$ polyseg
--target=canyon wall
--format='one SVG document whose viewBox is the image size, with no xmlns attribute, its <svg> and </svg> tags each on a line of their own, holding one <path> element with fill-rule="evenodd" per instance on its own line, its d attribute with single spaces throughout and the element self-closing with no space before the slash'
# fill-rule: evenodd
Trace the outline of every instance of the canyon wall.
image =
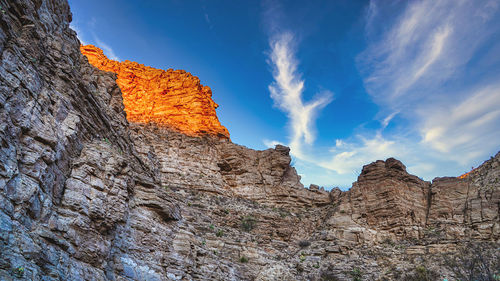
<svg viewBox="0 0 500 281">
<path fill-rule="evenodd" d="M 316 189 L 306 189 L 300 182 L 300 178 L 294 168 L 290 166 L 291 160 L 288 147 L 280 146 L 262 151 L 253 150 L 231 142 L 208 137 L 202 138 L 192 137 L 153 125 L 131 124 L 133 142 L 143 161 L 158 168 L 161 179 L 166 187 L 179 188 L 187 188 L 217 195 L 246 198 L 259 203 L 265 203 L 276 207 L 285 206 L 290 208 L 305 206 L 319 206 L 328 204 L 331 200 L 328 191 Z"/>
<path fill-rule="evenodd" d="M 128 121 L 139 123 L 153 123 L 159 126 L 165 126 L 191 136 L 213 135 L 219 138 L 229 138 L 229 133 L 226 128 L 221 125 L 217 117 L 215 109 L 219 106 L 212 99 L 211 87 L 200 85 L 200 79 L 183 70 L 174 70 L 170 69 L 166 71 L 149 67 L 130 61 L 118 62 L 107 58 L 100 49 L 92 45 L 80 46 L 81 51 L 88 59 L 89 63 L 101 70 L 112 72 L 116 74 L 116 82 L 121 90 Z"/>
<path fill-rule="evenodd" d="M 63 0 L 0 1 L 0 265 L 0 280 L 353 280 L 401 280 L 426 270 L 447 279 L 456 276 L 447 259 L 464 257 L 460 249 L 478 249 L 489 265 L 499 260 L 500 216 L 500 152 L 464 178 L 439 178 L 429 183 L 407 173 L 404 165 L 396 159 L 367 164 L 349 191 L 325 191 L 314 186 L 305 189 L 291 163 L 288 147 L 257 151 L 232 143 L 226 129 L 218 122 L 209 89 L 186 72 L 154 70 L 135 63 L 106 61 L 98 49 L 88 46 L 81 47 L 74 31 L 69 28 L 71 15 L 68 3 Z"/>
</svg>

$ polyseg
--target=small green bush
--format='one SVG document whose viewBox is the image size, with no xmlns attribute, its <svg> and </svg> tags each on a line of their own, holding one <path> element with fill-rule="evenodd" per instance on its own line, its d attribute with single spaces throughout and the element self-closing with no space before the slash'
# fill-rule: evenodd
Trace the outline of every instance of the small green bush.
<svg viewBox="0 0 500 281">
<path fill-rule="evenodd" d="M 353 268 L 351 272 L 348 273 L 351 275 L 353 281 L 362 281 L 362 271 L 358 268 Z"/>
<path fill-rule="evenodd" d="M 256 219 L 251 216 L 247 216 L 243 218 L 242 219 L 241 224 L 241 228 L 244 230 L 248 232 L 255 228 L 256 223 Z"/>
<path fill-rule="evenodd" d="M 444 255 L 444 267 L 451 272 L 451 276 L 456 280 L 500 280 L 500 253 L 498 250 L 498 244 L 489 242 L 477 242 L 473 243 L 468 243 L 459 247 L 457 253 L 453 255 Z"/>
<path fill-rule="evenodd" d="M 436 272 L 428 269 L 424 266 L 423 265 L 419 265 L 410 273 L 405 276 L 404 281 L 429 281 L 436 280 L 439 278 L 439 274 Z"/>
<path fill-rule="evenodd" d="M 218 229 L 216 233 L 217 238 L 218 237 L 222 237 L 224 234 L 223 230 L 222 229 Z"/>
<path fill-rule="evenodd" d="M 16 277 L 21 278 L 24 276 L 25 268 L 22 266 L 20 266 L 18 267 L 13 270 L 15 272 L 13 272 Z"/>
<path fill-rule="evenodd" d="M 248 262 L 248 258 L 244 256 L 241 256 L 240 258 L 240 262 L 243 263 L 247 263 Z"/>
<path fill-rule="evenodd" d="M 299 256 L 300 262 L 304 262 L 306 259 L 306 255 L 305 257 L 304 253 L 303 253 Z"/>
</svg>

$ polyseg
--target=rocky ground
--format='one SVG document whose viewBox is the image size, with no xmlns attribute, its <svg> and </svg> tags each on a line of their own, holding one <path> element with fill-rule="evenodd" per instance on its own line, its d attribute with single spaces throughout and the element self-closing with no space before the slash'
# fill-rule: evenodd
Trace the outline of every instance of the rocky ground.
<svg viewBox="0 0 500 281">
<path fill-rule="evenodd" d="M 496 278 L 500 272 L 500 152 L 464 178 L 440 178 L 427 182 L 407 173 L 403 164 L 395 159 L 374 162 L 365 166 L 351 189 L 345 193 L 337 189 L 327 192 L 315 186 L 304 188 L 294 168 L 290 166 L 289 148 L 281 146 L 263 151 L 255 151 L 220 138 L 188 136 L 154 124 L 136 124 L 127 122 L 120 89 L 115 82 L 116 75 L 93 68 L 79 51 L 80 43 L 69 26 L 71 12 L 65 0 L 0 0 L 0 280 L 443 280 L 468 280 L 465 276 Z"/>
</svg>

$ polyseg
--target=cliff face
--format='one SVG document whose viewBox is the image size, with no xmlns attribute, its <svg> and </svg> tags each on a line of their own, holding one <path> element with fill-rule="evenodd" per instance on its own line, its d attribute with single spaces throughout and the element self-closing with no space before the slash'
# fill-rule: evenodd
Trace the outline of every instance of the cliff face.
<svg viewBox="0 0 500 281">
<path fill-rule="evenodd" d="M 462 179 L 442 177 L 429 183 L 407 173 L 403 164 L 393 158 L 366 165 L 351 189 L 345 193 L 335 189 L 329 192 L 313 187 L 304 189 L 294 168 L 290 166 L 289 149 L 283 146 L 257 152 L 231 142 L 214 118 L 208 126 L 191 120 L 182 107 L 193 106 L 189 101 L 203 99 L 210 110 L 200 109 L 200 102 L 195 102 L 194 121 L 205 114 L 215 117 L 215 106 L 196 78 L 179 72 L 163 72 L 127 62 L 101 61 L 116 74 L 99 70 L 88 63 L 99 51 L 87 57 L 80 53 L 80 45 L 69 25 L 72 16 L 65 0 L 35 1 L 0 1 L 0 280 L 351 280 L 358 277 L 364 280 L 414 280 L 412 274 L 435 273 L 442 278 L 452 279 L 456 274 L 447 259 L 469 257 L 460 249 L 476 249 L 492 272 L 500 268 L 495 262 L 500 261 L 500 153 Z M 127 109 L 128 105 L 149 105 L 141 97 L 155 101 L 149 88 L 157 95 L 167 95 L 165 109 L 137 107 L 148 119 L 130 119 L 135 113 Z M 164 81 L 176 81 L 180 96 L 159 92 Z M 186 123 L 168 120 L 179 120 L 168 105 L 178 104 Z M 127 104 L 127 89 L 138 87 L 135 100 Z"/>
<path fill-rule="evenodd" d="M 125 109 L 128 121 L 139 123 L 154 123 L 160 126 L 165 126 L 191 136 L 212 135 L 221 138 L 229 138 L 229 133 L 226 128 L 221 125 L 217 117 L 215 109 L 219 106 L 211 99 L 212 93 L 210 87 L 201 85 L 198 78 L 182 70 L 170 70 L 165 71 L 149 67 L 130 61 L 119 62 L 108 59 L 99 48 L 92 45 L 80 46 L 81 51 L 88 59 L 89 63 L 98 69 L 115 73 L 117 77 L 116 81 L 122 92 Z"/>
<path fill-rule="evenodd" d="M 431 182 L 424 181 L 417 177 L 406 172 L 406 167 L 399 161 L 392 158 L 383 161 L 379 160 L 363 167 L 361 174 L 350 190 L 340 195 L 337 205 L 343 215 L 333 216 L 329 223 L 334 231 L 341 232 L 347 239 L 357 242 L 381 242 L 388 239 L 393 241 L 404 240 L 416 240 L 429 238 L 438 239 L 440 243 L 445 244 L 472 238 L 482 240 L 491 240 L 496 241 L 500 240 L 499 205 L 500 201 L 499 186 L 499 173 L 498 169 L 500 162 L 500 152 L 495 157 L 484 163 L 479 169 L 483 172 L 472 174 L 464 179 L 452 177 L 435 179 Z"/>
<path fill-rule="evenodd" d="M 257 151 L 226 141 L 221 141 L 211 138 L 195 138 L 154 126 L 144 126 L 140 124 L 131 124 L 133 142 L 143 161 L 158 168 L 162 182 L 168 187 L 179 188 L 184 188 L 206 192 L 217 195 L 245 198 L 277 207 L 282 206 L 295 207 L 324 205 L 330 203 L 329 193 L 323 190 L 310 190 L 303 187 L 295 169 L 290 166 L 291 158 L 289 154 L 289 148 L 282 146 L 262 151 Z"/>
</svg>

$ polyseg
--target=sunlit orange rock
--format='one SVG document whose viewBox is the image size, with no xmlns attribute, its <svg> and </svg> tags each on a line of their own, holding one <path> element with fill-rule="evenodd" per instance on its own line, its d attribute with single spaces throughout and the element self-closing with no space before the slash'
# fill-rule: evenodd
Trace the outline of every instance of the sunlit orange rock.
<svg viewBox="0 0 500 281">
<path fill-rule="evenodd" d="M 464 179 L 471 175 L 476 169 L 472 168 L 472 170 L 457 177 L 457 178 L 462 179 Z"/>
<path fill-rule="evenodd" d="M 121 62 L 108 59 L 104 54 L 102 50 L 92 45 L 82 45 L 79 50 L 87 57 L 90 64 L 99 69 L 116 73 L 117 77 L 116 81 L 121 89 L 123 96 L 123 101 L 128 120 L 132 122 L 143 123 L 153 122 L 161 126 L 169 127 L 188 135 L 194 136 L 209 135 L 229 139 L 229 132 L 218 120 L 215 109 L 219 106 L 211 99 L 212 93 L 210 87 L 201 85 L 199 78 L 183 70 L 174 70 L 170 69 L 166 71 L 142 65 L 128 60 Z"/>
</svg>

